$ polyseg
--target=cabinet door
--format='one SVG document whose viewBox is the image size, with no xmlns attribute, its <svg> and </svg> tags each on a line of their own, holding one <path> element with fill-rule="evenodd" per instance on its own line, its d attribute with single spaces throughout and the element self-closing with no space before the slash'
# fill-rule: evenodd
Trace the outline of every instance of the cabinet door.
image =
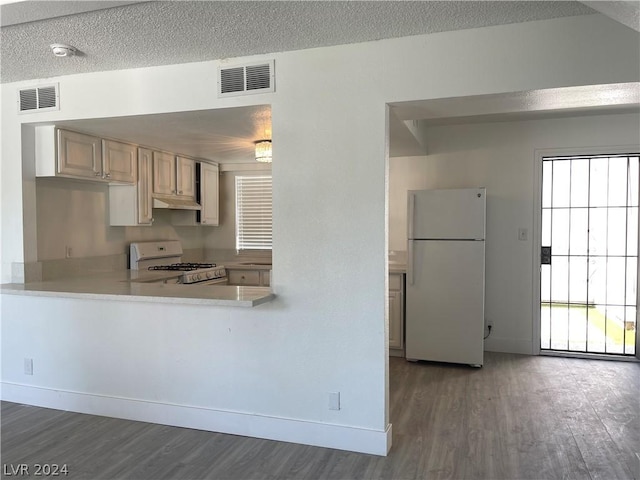
<svg viewBox="0 0 640 480">
<path fill-rule="evenodd" d="M 219 166 L 205 163 L 200 163 L 200 198 L 201 210 L 200 212 L 201 224 L 211 226 L 215 226 L 219 225 Z"/>
<path fill-rule="evenodd" d="M 134 184 L 136 180 L 137 168 L 137 149 L 134 145 L 108 140 L 103 140 L 102 144 L 103 148 L 103 177 L 108 180 L 126 183 Z"/>
<path fill-rule="evenodd" d="M 176 163 L 174 155 L 162 152 L 153 152 L 153 193 L 168 195 L 176 195 Z"/>
<path fill-rule="evenodd" d="M 103 174 L 102 169 L 102 147 L 100 138 L 74 132 L 62 130 L 58 130 L 58 146 L 57 150 L 58 158 L 58 173 L 77 177 L 92 178 L 101 178 Z"/>
<path fill-rule="evenodd" d="M 152 151 L 138 147 L 138 187 L 137 191 L 138 221 L 139 224 L 152 224 L 152 200 L 151 196 L 152 190 Z"/>
<path fill-rule="evenodd" d="M 402 329 L 402 308 L 403 300 L 401 291 L 389 291 L 389 348 L 403 348 Z"/>
<path fill-rule="evenodd" d="M 195 199 L 195 161 L 191 159 L 182 157 L 176 157 L 176 177 L 177 195 Z"/>
</svg>

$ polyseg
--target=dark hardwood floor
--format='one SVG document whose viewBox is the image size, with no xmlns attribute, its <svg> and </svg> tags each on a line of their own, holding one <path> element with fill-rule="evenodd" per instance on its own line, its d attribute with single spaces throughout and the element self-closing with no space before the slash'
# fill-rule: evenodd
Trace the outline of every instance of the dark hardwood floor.
<svg viewBox="0 0 640 480">
<path fill-rule="evenodd" d="M 20 464 L 67 464 L 70 479 L 233 479 L 590 479 L 639 479 L 640 465 L 636 455 L 640 450 L 640 364 L 636 363 L 486 353 L 484 368 L 408 362 L 398 358 L 390 358 L 391 418 L 393 425 L 393 447 L 388 456 L 384 457 L 137 422 L 66 412 L 2 402 L 1 438 L 3 478 L 17 477 L 10 469 Z"/>
</svg>

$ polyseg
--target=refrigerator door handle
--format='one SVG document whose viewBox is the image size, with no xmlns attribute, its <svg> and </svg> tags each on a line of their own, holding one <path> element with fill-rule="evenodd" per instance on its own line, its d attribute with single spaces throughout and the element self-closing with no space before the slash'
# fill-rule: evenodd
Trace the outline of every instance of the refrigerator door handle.
<svg viewBox="0 0 640 480">
<path fill-rule="evenodd" d="M 413 267 L 414 247 L 414 241 L 409 239 L 408 244 L 408 248 L 407 257 L 408 257 L 407 264 L 407 280 L 409 285 L 413 285 L 414 281 Z"/>
<path fill-rule="evenodd" d="M 410 192 L 408 202 L 408 237 L 410 240 L 414 238 L 414 223 L 415 201 L 416 195 Z"/>
</svg>

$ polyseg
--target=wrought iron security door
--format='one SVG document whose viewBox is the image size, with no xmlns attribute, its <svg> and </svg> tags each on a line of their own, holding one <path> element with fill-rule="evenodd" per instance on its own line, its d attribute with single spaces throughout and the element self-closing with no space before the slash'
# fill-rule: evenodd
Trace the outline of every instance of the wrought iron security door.
<svg viewBox="0 0 640 480">
<path fill-rule="evenodd" d="M 542 160 L 541 271 L 541 350 L 622 355 L 636 355 L 638 255 L 639 154 L 613 155 L 547 157 Z"/>
</svg>

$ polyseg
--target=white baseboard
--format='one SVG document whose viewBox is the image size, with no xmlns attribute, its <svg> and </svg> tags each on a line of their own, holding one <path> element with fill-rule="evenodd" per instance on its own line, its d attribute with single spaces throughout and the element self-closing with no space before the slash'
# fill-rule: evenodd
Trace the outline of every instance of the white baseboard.
<svg viewBox="0 0 640 480">
<path fill-rule="evenodd" d="M 490 336 L 489 338 L 485 339 L 484 346 L 485 351 L 520 354 L 531 355 L 533 354 L 532 349 L 531 340 L 515 339 L 495 337 Z"/>
<path fill-rule="evenodd" d="M 105 396 L 44 388 L 12 383 L 0 382 L 2 400 L 17 403 L 87 414 L 111 417 L 216 432 L 295 443 L 386 456 L 391 446 L 392 429 L 390 424 L 382 431 L 313 422 L 197 407 Z"/>
</svg>

